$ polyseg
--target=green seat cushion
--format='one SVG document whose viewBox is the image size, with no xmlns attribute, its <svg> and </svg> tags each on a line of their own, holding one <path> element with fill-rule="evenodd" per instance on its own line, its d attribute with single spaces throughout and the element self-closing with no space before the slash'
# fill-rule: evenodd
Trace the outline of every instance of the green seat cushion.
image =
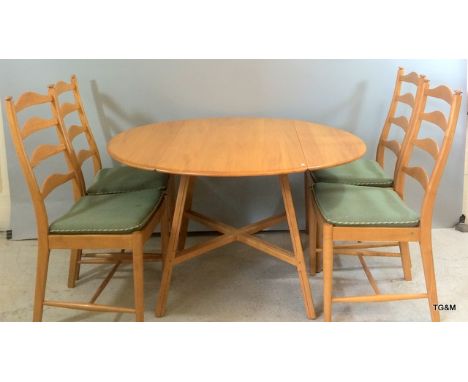
<svg viewBox="0 0 468 382">
<path fill-rule="evenodd" d="M 341 183 L 365 186 L 392 187 L 393 183 L 393 179 L 387 176 L 381 167 L 375 160 L 364 159 L 361 159 L 342 165 L 330 168 L 314 171 L 313 176 L 317 182 Z"/>
<path fill-rule="evenodd" d="M 407 227 L 419 225 L 419 215 L 406 205 L 395 191 L 390 188 L 358 186 L 336 183 L 317 183 L 313 185 L 315 199 L 322 215 L 327 222 L 337 226 L 360 226 Z"/>
<path fill-rule="evenodd" d="M 163 191 L 155 189 L 125 193 L 101 195 L 86 195 L 76 202 L 70 210 L 64 215 L 52 223 L 49 228 L 49 234 L 121 234 L 130 233 L 141 229 L 146 223 L 158 207 L 162 199 Z"/>
<path fill-rule="evenodd" d="M 120 193 L 150 189 L 165 189 L 167 186 L 168 178 L 168 174 L 125 166 L 109 168 L 101 169 L 96 175 L 93 184 L 88 188 L 87 193 L 90 194 L 109 194 Z"/>
</svg>

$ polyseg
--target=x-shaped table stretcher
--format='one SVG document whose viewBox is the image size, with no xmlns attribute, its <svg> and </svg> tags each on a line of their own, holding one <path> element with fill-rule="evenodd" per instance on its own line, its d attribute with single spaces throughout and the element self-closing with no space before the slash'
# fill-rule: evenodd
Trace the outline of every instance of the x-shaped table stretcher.
<svg viewBox="0 0 468 382">
<path fill-rule="evenodd" d="M 240 228 L 236 228 L 210 218 L 191 210 L 192 189 L 195 177 L 183 175 L 180 179 L 174 210 L 170 236 L 163 264 L 163 274 L 155 313 L 159 317 L 164 315 L 166 307 L 172 271 L 174 266 L 210 251 L 236 241 L 241 242 L 289 264 L 296 266 L 298 273 L 305 304 L 306 314 L 309 319 L 315 319 L 315 313 L 311 291 L 303 254 L 289 180 L 287 175 L 279 175 L 283 201 L 285 209 L 285 213 L 267 218 Z M 288 221 L 293 251 L 289 251 L 252 235 L 268 227 L 278 224 L 285 219 Z M 188 248 L 183 249 L 187 226 L 189 218 L 223 234 L 216 237 Z"/>
</svg>

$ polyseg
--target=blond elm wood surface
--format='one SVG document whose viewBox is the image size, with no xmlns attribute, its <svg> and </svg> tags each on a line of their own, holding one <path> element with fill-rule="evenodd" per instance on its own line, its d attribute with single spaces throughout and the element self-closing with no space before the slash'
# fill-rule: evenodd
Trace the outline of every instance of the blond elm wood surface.
<svg viewBox="0 0 468 382">
<path fill-rule="evenodd" d="M 239 241 L 291 265 L 296 266 L 307 318 L 312 319 L 316 317 L 310 286 L 306 271 L 289 181 L 287 174 L 303 172 L 309 169 L 317 169 L 347 163 L 365 154 L 365 145 L 360 139 L 345 131 L 303 121 L 260 118 L 214 118 L 206 119 L 164 122 L 132 128 L 114 137 L 108 144 L 108 151 L 113 158 L 130 166 L 181 175 L 166 257 L 164 261 L 163 274 L 155 311 L 157 317 L 165 315 L 173 266 L 235 241 Z M 215 176 L 228 177 L 274 175 L 279 176 L 285 210 L 283 214 L 271 217 L 244 227 L 235 228 L 191 210 L 191 190 L 195 176 Z M 293 250 L 287 251 L 252 235 L 287 218 Z M 188 219 L 194 220 L 220 232 L 221 236 L 188 248 L 184 248 Z"/>
<path fill-rule="evenodd" d="M 117 135 L 108 143 L 108 151 L 113 158 L 130 166 L 175 174 L 201 176 L 245 176 L 276 175 L 303 172 L 309 169 L 314 170 L 351 162 L 365 154 L 366 146 L 361 139 L 345 131 L 305 121 L 261 118 L 211 118 L 207 119 L 172 121 L 153 124 L 132 128 Z"/>
</svg>

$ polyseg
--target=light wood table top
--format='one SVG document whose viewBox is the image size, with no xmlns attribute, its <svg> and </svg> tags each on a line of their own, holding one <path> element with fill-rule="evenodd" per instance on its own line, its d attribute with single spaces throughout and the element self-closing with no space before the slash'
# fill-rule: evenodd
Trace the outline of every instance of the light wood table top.
<svg viewBox="0 0 468 382">
<path fill-rule="evenodd" d="M 212 118 L 207 119 L 172 121 L 153 124 L 132 128 L 123 132 L 112 138 L 108 145 L 108 151 L 112 158 L 129 166 L 181 175 L 210 176 L 245 176 L 276 175 L 303 172 L 308 169 L 313 170 L 344 164 L 359 158 L 366 152 L 366 146 L 361 139 L 346 131 L 305 121 L 261 118 Z"/>
</svg>

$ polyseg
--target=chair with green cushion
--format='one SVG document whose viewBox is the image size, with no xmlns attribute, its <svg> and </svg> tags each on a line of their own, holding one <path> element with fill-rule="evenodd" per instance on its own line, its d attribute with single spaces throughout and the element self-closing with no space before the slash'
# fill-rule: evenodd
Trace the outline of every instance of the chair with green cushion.
<svg viewBox="0 0 468 382">
<path fill-rule="evenodd" d="M 158 190 L 164 190 L 167 188 L 169 175 L 168 174 L 151 171 L 124 166 L 118 166 L 120 167 L 106 168 L 101 169 L 96 175 L 92 184 L 87 188 L 86 193 L 95 195 L 121 193 L 151 189 Z"/>
<path fill-rule="evenodd" d="M 384 170 L 384 159 L 385 149 L 388 149 L 396 155 L 398 163 L 400 155 L 401 147 L 406 144 L 407 138 L 411 129 L 414 125 L 413 120 L 415 113 L 415 105 L 417 105 L 421 96 L 420 90 L 424 77 L 420 76 L 413 72 L 405 75 L 403 68 L 399 68 L 398 71 L 393 95 L 389 110 L 382 130 L 380 135 L 379 142 L 377 147 L 376 160 L 366 159 L 359 159 L 350 163 L 326 169 L 319 170 L 312 172 L 313 180 L 317 182 L 342 183 L 362 186 L 393 187 L 396 165 L 393 176 L 388 176 Z M 392 124 L 398 126 L 404 131 L 404 137 L 401 144 L 396 140 L 388 140 Z M 396 116 L 398 103 L 403 103 L 411 107 L 411 115 L 409 119 L 404 116 Z M 402 83 L 409 83 L 415 85 L 415 90 L 414 95 L 410 92 L 402 94 Z"/>
<path fill-rule="evenodd" d="M 156 226 L 160 223 L 165 243 L 167 243 L 169 227 L 168 210 L 165 192 L 159 188 L 120 193 L 95 195 L 85 195 L 83 184 L 80 181 L 76 164 L 70 153 L 69 142 L 63 134 L 51 90 L 46 96 L 31 92 L 23 94 L 15 103 L 10 96 L 6 102 L 7 117 L 15 148 L 30 191 L 35 212 L 38 238 L 38 253 L 36 273 L 33 321 L 42 321 L 44 306 L 100 312 L 134 313 L 137 321 L 144 321 L 144 260 L 161 260 L 163 254 L 144 254 L 144 245 L 149 239 Z M 91 299 L 85 302 L 50 300 L 46 299 L 46 283 L 51 249 L 71 249 L 75 251 L 83 249 L 101 250 L 106 248 L 111 249 L 120 248 L 130 250 L 130 253 L 100 254 L 93 254 L 89 261 L 95 264 L 114 264 L 112 268 Z M 134 307 L 126 307 L 103 304 L 97 304 L 96 301 L 116 271 L 120 264 L 129 261 L 133 266 Z M 45 202 L 46 198 L 58 187 L 68 182 L 72 182 L 75 202 L 63 216 L 50 223 Z M 67 167 L 65 173 L 46 174 L 44 181 L 40 184 L 35 170 L 38 165 L 45 169 L 43 160 L 60 155 L 63 160 L 63 167 Z M 43 129 L 55 129 L 58 143 L 37 145 L 30 153 L 24 141 L 31 135 Z M 26 109 L 30 110 L 39 105 L 50 105 L 52 118 L 39 116 L 30 117 L 21 125 L 17 116 Z M 78 263 L 73 261 L 72 266 Z M 76 275 L 73 270 L 70 274 Z"/>
<path fill-rule="evenodd" d="M 79 179 L 88 195 L 114 194 L 151 189 L 157 193 L 161 190 L 166 190 L 169 183 L 169 174 L 134 168 L 126 166 L 121 166 L 110 168 L 103 168 L 98 148 L 88 122 L 84 109 L 78 86 L 77 78 L 73 74 L 70 83 L 60 81 L 49 87 L 52 94 L 63 133 L 69 144 L 71 158 L 76 164 Z M 68 281 L 68 287 L 73 288 L 80 275 L 80 260 L 83 252 L 79 249 L 72 251 L 70 262 L 70 273 Z M 89 158 L 93 160 L 94 178 L 92 184 L 87 187 L 82 171 L 82 167 Z M 83 133 L 88 147 L 77 151 L 74 147 L 75 139 Z M 75 112 L 79 120 L 80 125 L 67 125 L 66 119 Z M 60 102 L 67 93 L 72 93 L 74 103 Z M 168 190 L 169 195 L 173 192 Z"/>
<path fill-rule="evenodd" d="M 57 106 L 58 116 L 64 129 L 64 133 L 70 142 L 70 146 L 74 157 L 78 164 L 80 181 L 85 184 L 81 168 L 87 159 L 92 158 L 95 177 L 91 185 L 88 186 L 86 192 L 89 194 L 108 194 L 142 190 L 145 189 L 166 189 L 169 178 L 167 174 L 124 166 L 111 168 L 102 168 L 101 160 L 98 148 L 88 122 L 83 105 L 79 90 L 76 76 L 72 75 L 70 83 L 60 81 L 51 87 L 54 101 Z M 73 145 L 74 140 L 81 134 L 85 136 L 88 148 L 76 151 Z M 80 126 L 74 125 L 68 125 L 66 122 L 67 116 L 76 112 L 80 122 Z M 74 103 L 65 102 L 61 102 L 61 97 L 69 92 L 73 95 Z"/>
<path fill-rule="evenodd" d="M 359 186 L 336 183 L 315 183 L 311 189 L 311 195 L 308 199 L 309 212 L 313 210 L 315 218 L 310 220 L 309 245 L 315 253 L 321 253 L 323 257 L 324 301 L 324 321 L 332 321 L 332 304 L 341 303 L 381 302 L 420 299 L 427 299 L 432 321 L 440 321 L 440 314 L 434 307 L 438 302 L 431 238 L 432 216 L 436 194 L 453 140 L 461 104 L 461 91 L 452 92 L 446 85 L 430 88 L 426 80 L 422 87 L 422 97 L 415 118 L 415 127 L 408 135 L 407 145 L 403 147 L 400 160 L 397 166 L 394 189 L 390 188 Z M 426 291 L 418 293 L 382 293 L 364 259 L 365 256 L 376 256 L 399 257 L 399 253 L 372 250 L 368 248 L 378 248 L 391 241 L 401 243 L 418 242 L 423 266 Z M 370 295 L 359 295 L 333 296 L 333 283 L 334 258 L 336 254 L 357 255 L 374 293 Z M 403 199 L 407 175 L 417 180 L 425 191 L 419 214 L 407 206 Z M 409 165 L 412 153 L 415 149 L 426 151 L 435 161 L 429 177 L 424 168 Z M 427 98 L 434 98 L 447 103 L 450 107 L 447 114 L 438 109 L 426 111 Z M 439 127 L 443 135 L 439 143 L 431 137 L 430 130 L 436 128 L 427 126 L 423 134 L 419 134 L 422 123 Z M 402 254 L 403 269 L 411 268 L 410 253 Z M 358 245 L 335 245 L 334 241 L 359 241 Z M 317 240 L 316 232 L 320 232 L 321 240 Z"/>
<path fill-rule="evenodd" d="M 307 173 L 305 179 L 306 189 L 309 189 L 311 183 L 317 183 L 321 182 L 347 184 L 352 185 L 390 188 L 394 186 L 394 178 L 403 152 L 415 127 L 417 110 L 422 98 L 422 89 L 425 77 L 412 72 L 405 76 L 403 68 L 398 68 L 394 92 L 388 114 L 381 133 L 377 149 L 376 160 L 361 159 L 339 166 L 318 170 L 311 173 L 312 179 Z M 388 176 L 383 169 L 386 149 L 388 149 L 396 155 L 396 162 L 393 177 Z M 311 274 L 320 271 L 322 266 L 320 253 L 317 257 L 312 248 L 308 248 L 311 261 Z M 390 131 L 393 125 L 400 127 L 405 135 L 401 143 L 394 139 L 389 139 Z M 393 243 L 385 243 L 384 246 L 399 246 L 401 258 L 409 258 L 409 248 L 407 243 Z M 411 114 L 409 119 L 402 115 L 396 116 L 399 103 L 405 104 L 411 108 Z M 415 95 L 409 92 L 402 94 L 402 88 L 405 83 L 416 88 Z M 404 267 L 405 280 L 412 280 L 411 272 L 408 267 Z M 307 228 L 310 232 L 309 218 L 307 219 Z M 306 200 L 310 196 L 306 192 Z M 360 243 L 360 248 L 365 249 Z M 310 216 L 310 214 L 306 212 L 306 216 Z"/>
</svg>

